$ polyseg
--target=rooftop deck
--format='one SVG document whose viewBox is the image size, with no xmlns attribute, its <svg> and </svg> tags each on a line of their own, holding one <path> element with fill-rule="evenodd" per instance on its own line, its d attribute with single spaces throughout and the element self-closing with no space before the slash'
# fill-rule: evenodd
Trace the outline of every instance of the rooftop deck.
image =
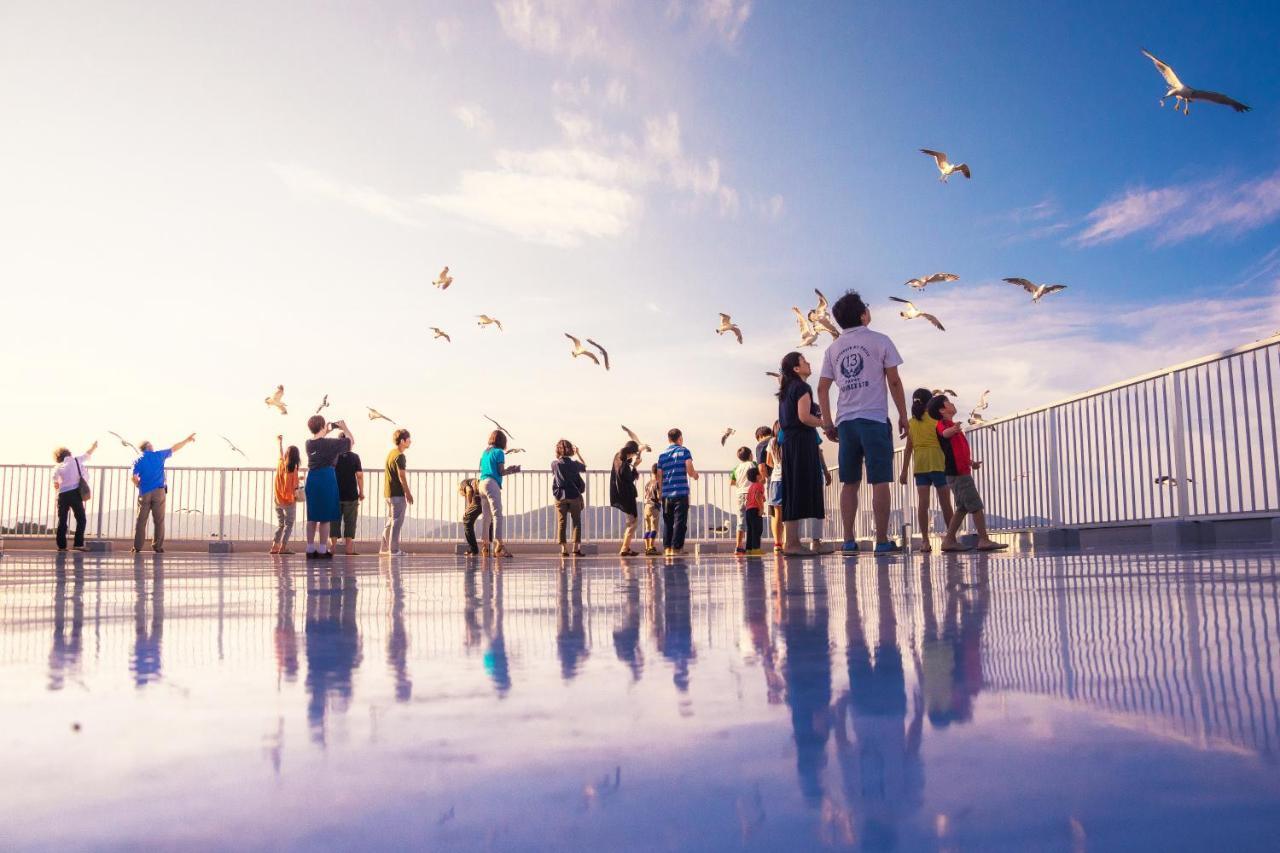
<svg viewBox="0 0 1280 853">
<path fill-rule="evenodd" d="M 9 552 L 0 561 L 0 730 L 7 771 L 0 775 L 4 846 L 415 847 L 442 849 L 618 848 L 1091 849 L 1269 849 L 1280 826 L 1280 611 L 1276 559 L 1269 551 L 1219 551 L 1172 556 L 1071 554 L 736 561 L 727 557 L 651 560 L 521 558 L 496 570 L 445 557 L 341 559 L 309 566 L 298 557 L 172 555 L 143 557 Z"/>
</svg>

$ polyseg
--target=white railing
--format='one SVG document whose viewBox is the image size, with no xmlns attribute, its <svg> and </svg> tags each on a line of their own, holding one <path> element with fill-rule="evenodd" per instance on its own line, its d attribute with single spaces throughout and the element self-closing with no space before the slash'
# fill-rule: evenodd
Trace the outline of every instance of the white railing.
<svg viewBox="0 0 1280 853">
<path fill-rule="evenodd" d="M 1000 531 L 1280 513 L 1280 337 L 1275 337 L 998 419 L 968 432 L 974 458 L 985 462 L 977 477 L 987 508 L 988 526 Z M 169 538 L 267 542 L 275 527 L 272 468 L 171 468 L 166 531 Z M 56 520 L 49 465 L 0 465 L 0 536 L 50 536 Z M 409 543 L 461 541 L 459 483 L 474 470 L 421 470 L 409 472 L 416 502 L 409 510 L 403 537 Z M 540 543 L 555 540 L 550 471 L 526 471 L 507 479 L 504 492 L 508 539 Z M 132 537 L 136 492 L 126 467 L 92 467 L 89 472 L 95 495 L 88 508 L 90 536 L 115 539 Z M 695 541 L 731 537 L 736 531 L 736 505 L 728 472 L 714 470 L 692 484 L 689 537 Z M 623 517 L 608 506 L 608 471 L 590 471 L 583 531 L 589 539 L 620 539 Z M 365 470 L 365 500 L 357 531 L 360 539 L 377 538 L 383 525 L 382 471 Z M 892 484 L 891 533 L 913 520 L 914 485 Z M 826 538 L 839 538 L 838 481 L 827 489 Z M 860 538 L 872 535 L 870 493 L 864 486 L 857 527 Z M 894 455 L 894 472 L 901 470 L 901 448 Z"/>
</svg>

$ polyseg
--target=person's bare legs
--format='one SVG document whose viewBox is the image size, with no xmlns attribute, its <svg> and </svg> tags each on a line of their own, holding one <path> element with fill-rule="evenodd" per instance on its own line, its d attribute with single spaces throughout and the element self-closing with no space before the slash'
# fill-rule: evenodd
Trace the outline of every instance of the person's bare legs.
<svg viewBox="0 0 1280 853">
<path fill-rule="evenodd" d="M 859 503 L 859 498 L 858 494 L 861 481 L 856 481 L 852 483 L 842 483 L 840 497 L 840 508 L 844 542 L 856 542 L 856 519 Z"/>
<path fill-rule="evenodd" d="M 306 531 L 307 551 L 313 551 L 317 532 L 319 527 L 319 522 L 308 520 L 306 524 Z"/>
<path fill-rule="evenodd" d="M 959 546 L 956 539 L 959 530 L 963 523 L 966 513 L 963 509 L 957 509 L 954 513 L 940 546 L 941 550 L 958 550 Z"/>
<path fill-rule="evenodd" d="M 781 517 L 780 508 L 773 506 L 769 506 L 770 521 L 770 525 L 774 542 L 775 549 L 780 549 L 785 547 L 785 529 Z"/>
<path fill-rule="evenodd" d="M 327 549 L 330 538 L 330 532 L 331 522 L 318 522 L 318 529 L 317 533 L 321 549 Z"/>
<path fill-rule="evenodd" d="M 785 543 L 783 554 L 795 556 L 811 556 L 814 552 L 804 546 L 801 536 L 799 521 L 784 521 L 782 524 Z"/>
<path fill-rule="evenodd" d="M 921 552 L 926 553 L 931 552 L 930 535 L 930 498 L 931 486 L 919 486 L 917 490 L 917 517 L 918 529 L 922 539 Z"/>
<path fill-rule="evenodd" d="M 888 482 L 884 483 L 877 483 L 872 486 L 873 492 L 873 511 L 876 540 L 877 545 L 888 541 L 888 528 L 891 500 L 890 487 Z"/>
<path fill-rule="evenodd" d="M 944 519 L 944 526 L 949 526 L 951 522 L 954 512 L 951 497 L 950 487 L 943 486 L 937 488 L 940 508 Z"/>
</svg>

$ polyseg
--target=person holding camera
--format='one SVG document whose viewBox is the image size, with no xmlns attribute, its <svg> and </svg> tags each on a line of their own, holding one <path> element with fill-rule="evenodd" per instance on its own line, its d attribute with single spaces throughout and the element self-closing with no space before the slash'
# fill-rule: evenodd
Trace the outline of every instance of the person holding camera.
<svg viewBox="0 0 1280 853">
<path fill-rule="evenodd" d="M 308 473 L 305 483 L 305 492 L 307 512 L 307 542 L 306 559 L 332 559 L 332 553 L 329 549 L 330 525 L 341 520 L 340 496 L 335 466 L 338 456 L 353 449 L 354 439 L 343 419 L 328 424 L 321 415 L 312 415 L 306 423 L 313 437 L 305 443 L 308 465 Z M 337 437 L 328 437 L 334 430 L 342 433 Z"/>
<path fill-rule="evenodd" d="M 577 447 L 567 439 L 561 439 L 555 447 L 556 457 L 551 464 L 553 494 L 557 516 L 557 530 L 561 556 L 568 556 L 567 539 L 567 525 L 571 521 L 573 529 L 573 556 L 581 556 L 582 525 L 581 518 L 585 503 L 585 483 L 583 475 L 587 469 Z"/>
<path fill-rule="evenodd" d="M 67 550 L 68 515 L 73 514 L 77 524 L 74 536 L 74 550 L 85 551 L 86 516 L 84 502 L 91 494 L 84 469 L 99 444 L 95 441 L 81 456 L 72 456 L 70 450 L 64 447 L 59 448 L 53 453 L 57 464 L 53 473 L 53 487 L 56 493 L 57 525 L 55 537 L 58 551 Z"/>
</svg>

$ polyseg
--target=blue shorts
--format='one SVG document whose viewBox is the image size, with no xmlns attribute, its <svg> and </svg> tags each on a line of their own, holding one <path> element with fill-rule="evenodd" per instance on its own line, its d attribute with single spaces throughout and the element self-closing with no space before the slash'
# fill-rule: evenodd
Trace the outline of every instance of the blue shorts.
<svg viewBox="0 0 1280 853">
<path fill-rule="evenodd" d="M 915 485 L 919 487 L 930 487 L 943 488 L 947 487 L 947 478 L 945 472 L 941 471 L 933 471 L 935 472 L 918 473 L 914 475 L 915 481 Z"/>
<path fill-rule="evenodd" d="M 865 462 L 867 481 L 872 484 L 893 482 L 893 445 L 891 428 L 889 422 L 858 418 L 838 424 L 839 448 L 839 475 L 842 485 L 861 482 Z"/>
<path fill-rule="evenodd" d="M 782 486 L 784 484 L 780 481 L 770 481 L 768 485 L 768 506 L 781 507 L 783 502 L 782 499 Z"/>
</svg>

